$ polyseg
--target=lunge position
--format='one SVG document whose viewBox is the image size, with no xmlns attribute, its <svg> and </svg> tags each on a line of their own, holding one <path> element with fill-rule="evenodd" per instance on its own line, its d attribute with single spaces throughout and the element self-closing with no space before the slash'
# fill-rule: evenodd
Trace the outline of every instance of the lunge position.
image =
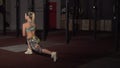
<svg viewBox="0 0 120 68">
<path fill-rule="evenodd" d="M 25 14 L 25 19 L 27 21 L 23 24 L 22 29 L 22 33 L 23 37 L 26 37 L 28 46 L 27 51 L 26 49 L 25 54 L 32 54 L 33 52 L 33 50 L 37 52 L 46 54 L 50 55 L 54 62 L 56 62 L 57 58 L 57 55 L 55 51 L 51 51 L 47 49 L 42 48 L 39 44 L 40 43 L 40 39 L 35 35 L 36 27 L 35 20 L 34 22 L 35 18 L 35 13 L 33 12 L 28 12 L 26 13 Z"/>
</svg>

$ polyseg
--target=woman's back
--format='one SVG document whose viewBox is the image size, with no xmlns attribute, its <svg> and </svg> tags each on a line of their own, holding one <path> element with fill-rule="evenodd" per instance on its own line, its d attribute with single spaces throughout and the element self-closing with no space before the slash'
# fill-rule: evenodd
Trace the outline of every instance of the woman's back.
<svg viewBox="0 0 120 68">
<path fill-rule="evenodd" d="M 35 36 L 35 24 L 31 23 L 25 23 L 25 29 L 27 36 L 27 38 L 33 38 L 31 37 Z"/>
</svg>

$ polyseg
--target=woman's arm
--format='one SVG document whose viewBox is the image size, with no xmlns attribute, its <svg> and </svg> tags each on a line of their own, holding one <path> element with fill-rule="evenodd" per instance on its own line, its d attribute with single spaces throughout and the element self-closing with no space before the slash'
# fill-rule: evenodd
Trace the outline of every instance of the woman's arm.
<svg viewBox="0 0 120 68">
<path fill-rule="evenodd" d="M 35 14 L 36 13 L 32 12 L 32 21 L 34 24 L 35 20 Z"/>
<path fill-rule="evenodd" d="M 25 28 L 25 24 L 23 24 L 22 29 L 22 35 L 23 37 L 26 36 Z"/>
<path fill-rule="evenodd" d="M 36 29 L 37 29 L 37 26 L 35 22 L 35 14 L 36 13 L 32 12 L 32 22 Z"/>
</svg>

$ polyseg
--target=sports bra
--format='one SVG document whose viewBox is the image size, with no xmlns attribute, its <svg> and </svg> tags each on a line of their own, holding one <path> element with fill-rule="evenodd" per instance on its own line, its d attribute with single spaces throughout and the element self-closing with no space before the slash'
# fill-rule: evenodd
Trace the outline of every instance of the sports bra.
<svg viewBox="0 0 120 68">
<path fill-rule="evenodd" d="M 30 32 L 35 30 L 35 26 L 32 26 L 28 28 L 27 27 L 26 32 Z"/>
</svg>

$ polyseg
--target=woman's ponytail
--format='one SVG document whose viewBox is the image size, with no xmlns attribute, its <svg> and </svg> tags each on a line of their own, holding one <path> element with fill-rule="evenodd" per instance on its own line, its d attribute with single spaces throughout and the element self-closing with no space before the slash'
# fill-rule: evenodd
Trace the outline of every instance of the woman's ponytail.
<svg viewBox="0 0 120 68">
<path fill-rule="evenodd" d="M 28 16 L 30 17 L 31 21 L 31 23 L 34 23 L 35 21 L 35 13 L 33 12 L 28 12 Z"/>
</svg>

